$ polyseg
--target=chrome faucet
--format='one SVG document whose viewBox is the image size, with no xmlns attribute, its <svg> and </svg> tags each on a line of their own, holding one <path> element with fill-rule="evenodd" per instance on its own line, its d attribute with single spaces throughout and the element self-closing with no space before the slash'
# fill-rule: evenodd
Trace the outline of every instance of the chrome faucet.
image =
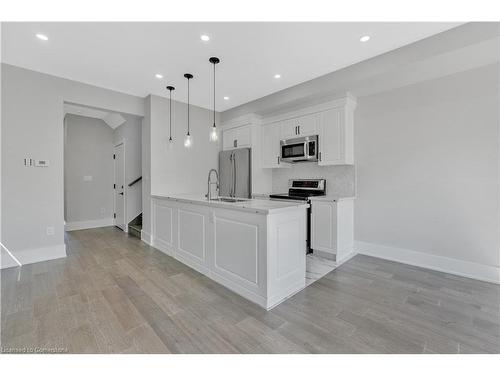
<svg viewBox="0 0 500 375">
<path fill-rule="evenodd" d="M 216 189 L 218 192 L 219 188 L 219 178 L 218 171 L 215 169 L 210 169 L 209 173 L 208 174 L 208 179 L 207 183 L 208 187 L 208 191 L 206 195 L 208 201 L 210 201 L 212 199 L 211 190 L 211 185 L 216 185 Z M 215 172 L 216 176 L 216 182 L 212 182 L 211 179 L 212 172 Z"/>
</svg>

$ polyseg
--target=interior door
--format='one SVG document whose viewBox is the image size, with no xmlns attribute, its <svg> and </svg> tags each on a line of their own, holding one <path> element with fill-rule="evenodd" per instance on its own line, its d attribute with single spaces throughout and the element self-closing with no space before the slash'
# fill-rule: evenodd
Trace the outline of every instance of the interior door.
<svg viewBox="0 0 500 375">
<path fill-rule="evenodd" d="M 117 145 L 114 149 L 114 179 L 115 183 L 114 187 L 114 196 L 115 218 L 115 226 L 125 231 L 126 230 L 125 213 L 125 170 L 124 147 L 124 143 Z"/>
</svg>

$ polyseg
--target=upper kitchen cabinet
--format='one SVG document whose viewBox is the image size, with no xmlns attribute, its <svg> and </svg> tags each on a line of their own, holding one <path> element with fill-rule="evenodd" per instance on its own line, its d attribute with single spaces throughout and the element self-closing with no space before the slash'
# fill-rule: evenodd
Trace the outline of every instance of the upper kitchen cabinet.
<svg viewBox="0 0 500 375">
<path fill-rule="evenodd" d="M 247 125 L 223 130 L 223 150 L 227 150 L 246 147 L 251 147 L 251 126 Z"/>
<path fill-rule="evenodd" d="M 262 125 L 262 168 L 275 168 L 290 167 L 290 164 L 282 163 L 280 159 L 280 140 L 282 136 L 281 129 L 281 123 L 270 123 L 272 124 Z"/>
<path fill-rule="evenodd" d="M 343 165 L 354 164 L 353 137 L 353 114 L 356 104 L 355 100 L 348 96 L 340 105 L 326 110 L 319 113 L 319 144 L 318 165 L 322 166 L 333 165 Z"/>
<path fill-rule="evenodd" d="M 289 119 L 282 122 L 281 127 L 281 139 L 288 139 L 295 138 L 303 136 L 316 135 L 318 134 L 318 114 L 312 114 L 310 115 L 302 116 Z"/>
</svg>

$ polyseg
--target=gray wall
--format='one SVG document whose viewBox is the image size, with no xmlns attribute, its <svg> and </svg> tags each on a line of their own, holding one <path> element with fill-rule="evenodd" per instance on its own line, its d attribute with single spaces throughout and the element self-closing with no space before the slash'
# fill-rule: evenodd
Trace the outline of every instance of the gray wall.
<svg viewBox="0 0 500 375">
<path fill-rule="evenodd" d="M 103 120 L 67 114 L 65 118 L 64 178 L 65 186 L 64 192 L 65 198 L 65 222 L 70 223 L 106 219 L 111 219 L 113 215 L 113 188 L 112 190 L 114 168 L 113 163 L 113 130 Z M 85 176 L 91 177 L 92 181 L 84 181 Z"/>
<path fill-rule="evenodd" d="M 8 65 L 2 63 L 2 115 L 2 217 L 2 240 L 12 252 L 20 252 L 31 249 L 29 261 L 43 260 L 52 257 L 51 250 L 55 248 L 64 248 L 63 167 L 63 105 L 64 101 L 130 114 L 144 116 L 144 99 L 140 98 Z M 49 160 L 50 166 L 46 168 L 28 168 L 23 166 L 24 157 L 30 157 Z M 54 227 L 54 235 L 47 234 L 47 227 Z"/>
<path fill-rule="evenodd" d="M 327 194 L 339 197 L 355 196 L 355 166 L 318 166 L 317 163 L 306 163 L 294 163 L 291 168 L 274 169 L 272 175 L 272 188 L 274 193 L 284 193 L 288 191 L 288 180 L 294 178 L 324 178 L 327 182 Z"/>
<path fill-rule="evenodd" d="M 169 133 L 169 105 L 167 99 L 152 95 L 151 100 L 152 117 L 151 126 L 151 186 L 152 194 L 196 194 L 201 196 L 205 194 L 207 189 L 207 177 L 209 169 L 218 167 L 218 153 L 221 147 L 220 142 L 214 143 L 209 141 L 209 132 L 213 122 L 213 113 L 209 110 L 194 106 L 190 107 L 190 133 L 192 137 L 193 145 L 190 149 L 184 148 L 184 137 L 187 131 L 187 105 L 176 101 L 172 101 L 172 135 L 174 142 L 172 146 L 168 145 Z"/>
<path fill-rule="evenodd" d="M 498 267 L 500 263 L 499 234 L 499 64 L 489 66 L 359 99 L 355 115 L 355 152 L 357 167 L 357 199 L 355 205 L 355 240 L 410 250 Z"/>
<path fill-rule="evenodd" d="M 122 114 L 126 121 L 114 130 L 113 137 L 114 146 L 124 141 L 125 145 L 125 155 L 126 209 L 126 222 L 128 223 L 142 212 L 142 180 L 130 187 L 127 185 L 142 175 L 142 121 L 141 117 Z"/>
</svg>

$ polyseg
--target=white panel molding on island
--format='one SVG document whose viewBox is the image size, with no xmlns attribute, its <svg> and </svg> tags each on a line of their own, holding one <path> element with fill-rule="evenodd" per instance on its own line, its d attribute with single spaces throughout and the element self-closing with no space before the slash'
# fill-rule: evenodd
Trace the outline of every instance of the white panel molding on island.
<svg viewBox="0 0 500 375">
<path fill-rule="evenodd" d="M 243 205 L 214 203 L 203 200 L 190 200 L 155 196 L 153 200 L 151 245 L 246 298 L 258 304 L 266 309 L 270 309 L 305 287 L 306 251 L 306 225 L 307 205 L 302 203 L 289 203 L 252 200 Z"/>
</svg>

